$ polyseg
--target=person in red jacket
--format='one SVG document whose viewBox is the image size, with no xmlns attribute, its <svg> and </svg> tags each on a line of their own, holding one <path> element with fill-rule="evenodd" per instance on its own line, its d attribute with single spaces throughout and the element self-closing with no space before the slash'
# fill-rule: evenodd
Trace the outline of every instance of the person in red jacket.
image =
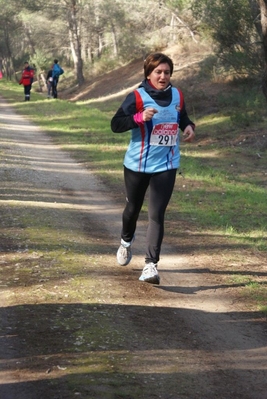
<svg viewBox="0 0 267 399">
<path fill-rule="evenodd" d="M 24 70 L 22 71 L 22 75 L 20 80 L 19 82 L 20 86 L 22 83 L 24 87 L 25 101 L 29 101 L 30 99 L 30 94 L 32 86 L 34 75 L 34 69 L 30 67 L 28 62 L 25 62 L 24 65 Z"/>
</svg>

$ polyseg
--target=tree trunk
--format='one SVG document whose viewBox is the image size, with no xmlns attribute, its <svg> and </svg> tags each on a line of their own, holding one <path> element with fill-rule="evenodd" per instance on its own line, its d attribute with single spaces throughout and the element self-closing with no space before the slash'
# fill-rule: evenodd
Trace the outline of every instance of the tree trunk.
<svg viewBox="0 0 267 399">
<path fill-rule="evenodd" d="M 267 101 L 267 0 L 259 0 L 259 4 L 261 13 L 261 17 L 262 37 L 263 48 L 264 64 L 264 69 L 262 83 L 263 92 L 266 99 Z"/>
<path fill-rule="evenodd" d="M 112 31 L 113 47 L 113 53 L 114 57 L 117 57 L 118 55 L 118 44 L 117 39 L 115 26 L 112 24 Z"/>
<path fill-rule="evenodd" d="M 8 24 L 5 21 L 1 27 L 3 32 L 3 39 L 5 43 L 5 49 L 1 51 L 2 60 L 1 58 L 2 71 L 7 79 L 11 80 L 13 73 L 14 75 L 14 70 L 13 65 L 11 48 L 10 37 L 10 32 Z"/>
<path fill-rule="evenodd" d="M 26 26 L 28 25 L 25 23 L 24 24 L 24 29 L 25 35 L 27 38 L 29 45 L 31 49 L 31 54 L 29 55 L 34 55 L 36 52 L 34 40 L 32 38 L 32 32 L 30 26 Z"/>
<path fill-rule="evenodd" d="M 84 80 L 83 71 L 83 63 L 81 53 L 81 45 L 80 41 L 79 28 L 77 18 L 77 9 L 78 5 L 76 0 L 71 0 L 70 7 L 69 17 L 68 20 L 69 30 L 70 46 L 73 58 L 76 75 L 77 82 L 79 86 L 83 84 L 85 79 Z"/>
<path fill-rule="evenodd" d="M 260 38 L 262 35 L 262 30 L 260 18 L 260 8 L 259 1 L 257 0 L 249 0 L 251 13 L 254 23 L 254 25 L 256 29 L 259 36 Z"/>
</svg>

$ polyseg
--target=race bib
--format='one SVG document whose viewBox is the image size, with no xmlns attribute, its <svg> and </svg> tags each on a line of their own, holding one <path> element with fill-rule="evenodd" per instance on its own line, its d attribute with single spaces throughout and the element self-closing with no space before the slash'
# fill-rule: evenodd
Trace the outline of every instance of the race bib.
<svg viewBox="0 0 267 399">
<path fill-rule="evenodd" d="M 151 135 L 150 142 L 151 145 L 158 146 L 172 146 L 176 145 L 178 134 L 178 130 L 179 126 L 178 123 L 159 123 L 161 124 L 156 124 L 153 128 Z"/>
</svg>

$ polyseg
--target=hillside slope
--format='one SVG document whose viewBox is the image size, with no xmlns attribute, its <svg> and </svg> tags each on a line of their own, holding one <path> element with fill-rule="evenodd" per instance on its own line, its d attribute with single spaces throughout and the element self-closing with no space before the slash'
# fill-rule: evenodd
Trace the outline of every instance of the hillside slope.
<svg viewBox="0 0 267 399">
<path fill-rule="evenodd" d="M 214 101 L 218 93 L 222 91 L 225 86 L 221 84 L 207 81 L 207 78 L 200 77 L 201 64 L 210 53 L 210 49 L 193 44 L 188 48 L 182 48 L 178 45 L 169 49 L 164 52 L 171 57 L 174 63 L 174 72 L 172 78 L 172 83 L 181 88 L 185 96 L 188 110 L 190 111 L 190 104 L 194 101 L 194 110 L 207 113 L 207 107 L 214 109 Z M 91 99 L 96 99 L 104 97 L 111 98 L 111 97 L 121 99 L 129 92 L 138 86 L 143 79 L 143 58 L 140 57 L 110 72 L 98 76 L 86 81 L 82 87 L 75 87 L 66 89 L 61 92 L 61 98 L 67 99 L 71 101 L 85 101 Z M 203 92 L 210 94 L 205 98 Z"/>
</svg>

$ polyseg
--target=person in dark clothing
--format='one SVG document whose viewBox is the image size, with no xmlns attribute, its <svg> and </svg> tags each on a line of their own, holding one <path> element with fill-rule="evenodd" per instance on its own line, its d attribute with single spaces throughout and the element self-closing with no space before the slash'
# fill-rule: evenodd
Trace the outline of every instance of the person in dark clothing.
<svg viewBox="0 0 267 399">
<path fill-rule="evenodd" d="M 46 80 L 47 88 L 47 98 L 51 98 L 51 93 L 53 90 L 53 79 L 52 75 L 53 65 L 49 70 L 47 74 Z"/>
<path fill-rule="evenodd" d="M 34 69 L 30 67 L 28 62 L 25 62 L 24 65 L 24 70 L 22 71 L 22 75 L 20 80 L 19 82 L 20 86 L 22 83 L 24 87 L 25 101 L 29 101 L 30 99 L 30 94 L 32 86 L 34 75 Z"/>
<path fill-rule="evenodd" d="M 170 81 L 173 71 L 173 61 L 163 53 L 153 53 L 146 58 L 144 64 L 144 79 L 138 88 L 128 95 L 111 120 L 111 130 L 116 133 L 121 133 L 132 130 L 131 140 L 124 158 L 124 178 L 126 190 L 126 204 L 122 216 L 121 242 L 117 254 L 117 260 L 120 265 L 125 266 L 132 260 L 132 248 L 138 218 L 142 207 L 146 192 L 149 186 L 148 215 L 149 219 L 146 237 L 146 248 L 145 265 L 139 280 L 154 284 L 160 284 L 160 279 L 157 268 L 164 234 L 164 222 L 165 212 L 173 191 L 177 170 L 180 164 L 180 154 L 179 145 L 180 135 L 179 130 L 181 129 L 183 133 L 182 137 L 185 142 L 193 142 L 195 125 L 187 115 L 183 95 L 180 89 L 173 87 Z"/>
</svg>

